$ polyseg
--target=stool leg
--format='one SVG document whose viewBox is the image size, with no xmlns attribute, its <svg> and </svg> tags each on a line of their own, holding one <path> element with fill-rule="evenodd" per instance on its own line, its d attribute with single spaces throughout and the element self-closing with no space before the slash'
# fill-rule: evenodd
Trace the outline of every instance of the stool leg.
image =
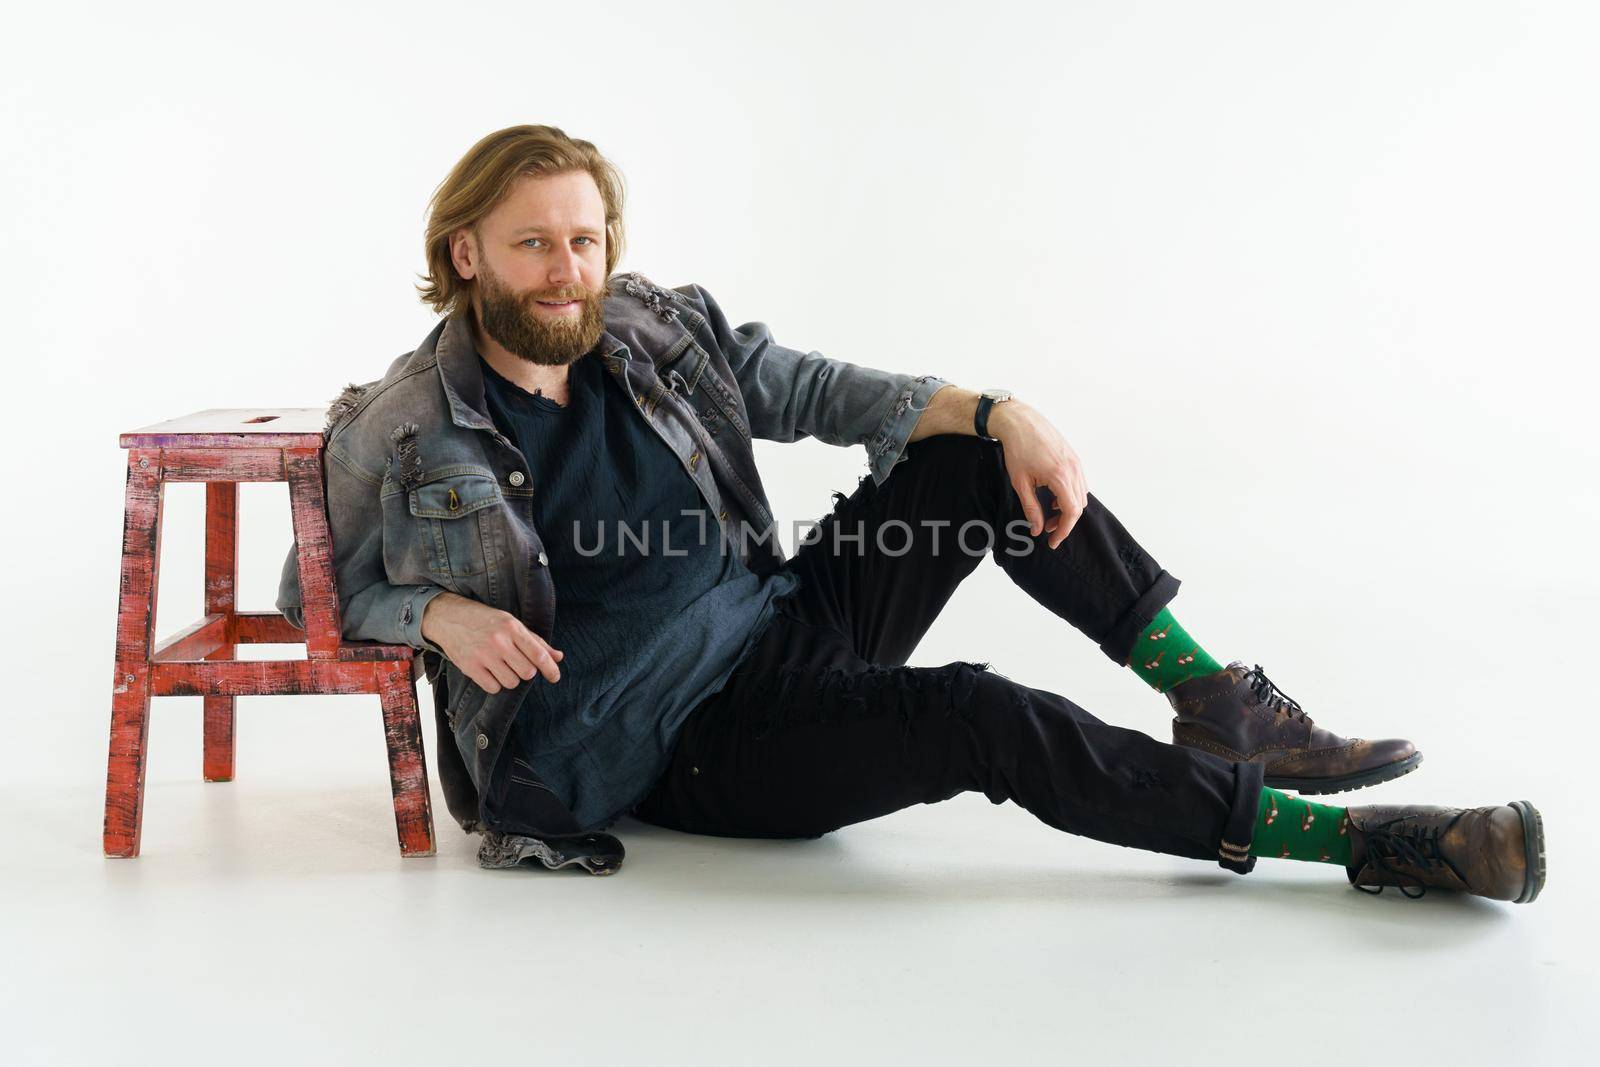
<svg viewBox="0 0 1600 1067">
<path fill-rule="evenodd" d="M 321 449 L 284 449 L 285 476 L 289 486 L 291 513 L 296 545 L 308 659 L 327 659 L 336 657 L 342 640 L 338 598 L 335 588 L 332 545 L 326 507 Z"/>
<path fill-rule="evenodd" d="M 234 615 L 236 611 L 238 484 L 233 482 L 209 482 L 207 488 L 204 614 L 227 614 L 227 633 L 234 637 Z M 235 771 L 235 696 L 205 696 L 203 728 L 203 779 L 209 782 L 232 781 Z M 237 645 L 224 644 L 206 656 L 207 660 L 233 660 Z"/>
<path fill-rule="evenodd" d="M 158 584 L 163 491 L 160 449 L 129 450 L 122 553 L 103 841 L 104 854 L 113 857 L 134 857 L 139 854 L 144 793 L 151 685 L 150 658 Z"/>
<path fill-rule="evenodd" d="M 413 671 L 413 661 L 392 661 L 378 664 L 377 668 L 391 778 L 395 815 L 402 856 L 431 856 L 436 854 L 430 796 Z"/>
</svg>

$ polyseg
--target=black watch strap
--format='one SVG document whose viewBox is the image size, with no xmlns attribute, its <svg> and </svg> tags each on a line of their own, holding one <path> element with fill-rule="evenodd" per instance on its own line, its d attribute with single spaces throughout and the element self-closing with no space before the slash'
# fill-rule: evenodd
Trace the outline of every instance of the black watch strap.
<svg viewBox="0 0 1600 1067">
<path fill-rule="evenodd" d="M 976 435 L 981 438 L 992 440 L 988 432 L 988 419 L 994 404 L 994 399 L 986 395 L 980 395 L 974 418 L 974 427 Z"/>
</svg>

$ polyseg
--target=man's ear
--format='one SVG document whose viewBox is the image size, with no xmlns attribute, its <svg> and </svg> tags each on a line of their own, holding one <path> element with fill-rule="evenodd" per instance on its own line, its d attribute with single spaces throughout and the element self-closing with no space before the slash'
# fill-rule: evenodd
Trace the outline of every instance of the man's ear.
<svg viewBox="0 0 1600 1067">
<path fill-rule="evenodd" d="M 453 233 L 449 238 L 452 263 L 457 273 L 462 279 L 471 280 L 477 272 L 477 249 L 471 231 L 467 229 L 460 229 Z"/>
</svg>

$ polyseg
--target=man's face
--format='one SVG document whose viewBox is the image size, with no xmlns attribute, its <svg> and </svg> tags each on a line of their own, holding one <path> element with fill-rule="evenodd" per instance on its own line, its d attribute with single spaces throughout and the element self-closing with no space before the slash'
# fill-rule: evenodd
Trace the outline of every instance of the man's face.
<svg viewBox="0 0 1600 1067">
<path fill-rule="evenodd" d="M 595 181 L 584 171 L 518 179 L 502 202 L 471 231 L 461 231 L 452 238 L 452 258 L 461 276 L 475 281 L 472 303 L 480 328 L 506 350 L 530 362 L 545 365 L 567 365 L 594 349 L 603 327 L 603 302 L 607 293 L 604 205 Z"/>
</svg>

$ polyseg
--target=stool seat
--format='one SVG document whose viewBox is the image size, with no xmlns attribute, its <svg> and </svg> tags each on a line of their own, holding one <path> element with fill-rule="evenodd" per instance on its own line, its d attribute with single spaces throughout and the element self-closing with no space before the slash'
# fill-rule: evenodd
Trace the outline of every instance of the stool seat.
<svg viewBox="0 0 1600 1067">
<path fill-rule="evenodd" d="M 314 408 L 262 408 L 258 409 L 208 409 L 123 433 L 119 440 L 122 448 L 201 447 L 210 448 L 269 447 L 290 448 L 321 448 L 326 411 Z"/>
<path fill-rule="evenodd" d="M 140 852 L 150 698 L 181 695 L 204 697 L 203 776 L 209 782 L 232 781 L 235 768 L 235 699 L 242 695 L 366 694 L 379 696 L 401 854 L 405 856 L 434 855 L 434 833 L 415 686 L 416 656 L 413 647 L 342 639 L 326 504 L 323 459 L 325 411 L 315 408 L 209 409 L 120 434 L 120 445 L 128 451 L 126 492 L 103 844 L 106 856 L 133 857 Z M 278 611 L 244 612 L 236 608 L 238 483 L 249 481 L 288 482 L 305 625 L 301 631 Z M 154 638 L 164 486 L 169 481 L 207 482 L 204 607 L 201 618 L 158 643 Z M 250 643 L 305 644 L 306 658 L 289 660 L 236 660 L 236 646 Z"/>
</svg>

